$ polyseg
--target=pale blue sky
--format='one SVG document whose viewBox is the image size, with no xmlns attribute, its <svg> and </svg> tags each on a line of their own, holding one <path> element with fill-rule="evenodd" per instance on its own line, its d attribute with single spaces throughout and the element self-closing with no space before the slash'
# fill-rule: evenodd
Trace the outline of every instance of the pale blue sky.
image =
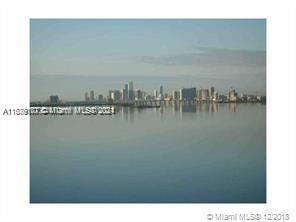
<svg viewBox="0 0 296 222">
<path fill-rule="evenodd" d="M 89 20 L 77 19 L 73 20 L 53 19 L 32 19 L 30 23 L 31 71 L 31 99 L 44 99 L 50 94 L 59 93 L 65 99 L 78 99 L 83 97 L 83 91 L 88 91 L 90 87 L 96 87 L 98 92 L 106 94 L 107 90 L 106 86 L 111 87 L 105 81 L 112 79 L 113 88 L 122 88 L 124 81 L 132 80 L 142 82 L 139 86 L 135 81 L 135 87 L 142 88 L 148 91 L 160 87 L 154 83 L 161 82 L 168 91 L 177 88 L 189 86 L 204 87 L 214 85 L 221 91 L 226 91 L 230 86 L 234 86 L 244 92 L 265 94 L 266 68 L 265 56 L 266 52 L 266 21 L 262 19 L 247 20 L 243 19 L 237 20 L 222 19 L 158 20 Z M 79 81 L 74 83 L 70 76 L 80 77 Z M 60 85 L 61 77 L 66 84 Z M 91 79 L 96 78 L 97 86 Z M 170 82 L 169 86 L 166 81 Z"/>
</svg>

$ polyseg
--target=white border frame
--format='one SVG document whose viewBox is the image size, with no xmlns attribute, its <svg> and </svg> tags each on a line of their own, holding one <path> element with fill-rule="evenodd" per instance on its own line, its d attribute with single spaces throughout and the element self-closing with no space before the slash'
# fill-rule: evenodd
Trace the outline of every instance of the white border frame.
<svg viewBox="0 0 296 222">
<path fill-rule="evenodd" d="M 207 221 L 206 214 L 211 213 L 291 213 L 291 221 L 295 220 L 296 189 L 295 115 L 296 53 L 296 16 L 293 1 L 284 0 L 277 3 L 266 0 L 257 0 L 239 1 L 235 0 L 181 1 L 136 1 L 132 0 L 103 2 L 87 0 L 77 2 L 52 0 L 40 1 L 29 0 L 25 1 L 7 1 L 0 4 L 0 101 L 1 105 L 0 128 L 0 221 L 7 222 L 18 221 L 39 222 L 72 221 L 104 221 L 143 222 L 164 221 Z M 3 108 L 10 108 L 29 107 L 29 26 L 30 18 L 267 18 L 267 148 L 267 204 L 29 204 L 29 118 L 22 116 L 2 116 Z"/>
</svg>

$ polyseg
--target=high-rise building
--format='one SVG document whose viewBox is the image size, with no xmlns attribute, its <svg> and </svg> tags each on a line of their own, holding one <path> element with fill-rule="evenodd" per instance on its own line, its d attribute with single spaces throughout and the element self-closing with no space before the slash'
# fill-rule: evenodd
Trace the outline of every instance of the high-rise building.
<svg viewBox="0 0 296 222">
<path fill-rule="evenodd" d="M 59 97 L 56 95 L 51 95 L 49 101 L 50 99 L 50 104 L 55 104 L 59 103 Z"/>
<path fill-rule="evenodd" d="M 146 95 L 146 92 L 142 91 L 141 90 L 142 98 L 143 99 L 145 99 Z"/>
<path fill-rule="evenodd" d="M 128 84 L 128 97 L 130 101 L 133 101 L 134 99 L 134 94 L 133 83 L 131 80 Z"/>
<path fill-rule="evenodd" d="M 133 91 L 133 82 L 131 80 L 128 84 L 128 89 L 132 91 Z"/>
<path fill-rule="evenodd" d="M 181 100 L 185 100 L 187 101 L 194 100 L 196 97 L 196 88 L 184 88 L 180 90 L 180 96 Z"/>
<path fill-rule="evenodd" d="M 237 101 L 238 97 L 237 99 L 237 94 L 234 88 L 231 88 L 228 94 L 228 101 L 233 102 Z"/>
<path fill-rule="evenodd" d="M 121 89 L 120 93 L 121 95 L 121 101 L 124 102 L 126 101 L 126 93 L 125 89 Z"/>
<path fill-rule="evenodd" d="M 219 98 L 218 92 L 215 91 L 214 94 L 211 99 L 213 99 L 211 100 L 217 102 Z"/>
<path fill-rule="evenodd" d="M 221 102 L 225 102 L 227 100 L 227 96 L 223 95 L 219 94 L 221 95 L 218 95 L 218 101 Z"/>
<path fill-rule="evenodd" d="M 209 92 L 209 99 L 212 100 L 213 100 L 213 99 L 215 95 L 215 88 L 214 87 L 210 87 Z"/>
<path fill-rule="evenodd" d="M 136 91 L 135 96 L 136 101 L 137 100 L 139 100 L 143 99 L 143 94 L 141 90 L 136 90 L 135 93 Z"/>
<path fill-rule="evenodd" d="M 210 90 L 208 89 L 200 89 L 198 94 L 200 95 L 198 97 L 200 101 L 206 101 L 210 99 Z"/>
<path fill-rule="evenodd" d="M 111 95 L 113 91 L 114 90 L 110 90 L 108 91 L 108 95 L 107 98 L 108 96 L 111 100 Z"/>
<path fill-rule="evenodd" d="M 124 97 L 125 99 L 124 100 L 125 102 L 128 101 L 129 97 L 128 88 L 128 84 L 125 84 L 124 93 L 125 93 Z"/>
<path fill-rule="evenodd" d="M 146 100 L 150 100 L 153 99 L 151 95 L 147 94 L 144 96 L 145 101 Z"/>
<path fill-rule="evenodd" d="M 111 96 L 110 96 L 114 103 L 115 102 L 119 102 L 121 99 L 121 94 L 119 90 L 114 90 L 111 92 Z"/>
<path fill-rule="evenodd" d="M 158 91 L 155 89 L 153 93 L 153 95 L 155 99 L 158 98 Z"/>
<path fill-rule="evenodd" d="M 164 95 L 163 90 L 163 86 L 161 84 L 160 89 L 160 94 L 163 95 Z"/>
<path fill-rule="evenodd" d="M 95 99 L 94 95 L 94 91 L 92 89 L 90 92 L 90 101 L 94 101 Z"/>
<path fill-rule="evenodd" d="M 180 100 L 180 91 L 173 91 L 172 95 L 173 93 L 173 99 L 176 100 Z"/>
<path fill-rule="evenodd" d="M 85 101 L 89 101 L 89 99 L 88 92 L 85 92 L 84 97 L 85 97 Z"/>
<path fill-rule="evenodd" d="M 103 99 L 103 95 L 99 94 L 98 96 L 98 100 L 99 102 L 103 102 L 104 98 Z"/>
</svg>

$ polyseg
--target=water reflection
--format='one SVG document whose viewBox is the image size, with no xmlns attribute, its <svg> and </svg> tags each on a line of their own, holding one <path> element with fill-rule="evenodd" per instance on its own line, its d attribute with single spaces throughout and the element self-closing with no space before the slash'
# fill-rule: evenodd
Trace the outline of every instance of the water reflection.
<svg viewBox="0 0 296 222">
<path fill-rule="evenodd" d="M 178 203 L 216 203 L 266 203 L 266 106 L 259 104 L 229 104 L 199 103 L 197 104 L 167 104 L 157 108 L 116 107 L 117 114 L 110 116 L 30 116 L 30 199 L 32 203 Z"/>
<path fill-rule="evenodd" d="M 160 106 L 161 107 L 140 108 L 125 106 L 119 106 L 115 107 L 116 112 L 116 116 L 120 116 L 123 121 L 130 123 L 134 123 L 135 119 L 141 119 L 141 116 L 145 116 L 149 113 L 157 118 L 157 119 L 164 120 L 167 114 L 169 113 L 181 119 L 185 116 L 191 113 L 196 113 L 196 116 L 200 115 L 213 116 L 220 112 L 227 112 L 234 113 L 239 111 L 239 106 L 264 106 L 264 104 L 246 104 L 228 103 L 222 104 L 224 103 L 186 103 L 188 104 L 182 103 L 165 103 Z"/>
<path fill-rule="evenodd" d="M 202 103 L 198 104 L 198 111 L 201 112 L 209 112 L 213 113 L 214 112 L 218 112 L 218 105 L 217 103 Z M 223 105 L 224 104 L 219 104 L 219 105 Z"/>
<path fill-rule="evenodd" d="M 228 103 L 228 110 L 231 112 L 236 112 L 237 110 L 237 104 L 235 103 Z"/>
</svg>

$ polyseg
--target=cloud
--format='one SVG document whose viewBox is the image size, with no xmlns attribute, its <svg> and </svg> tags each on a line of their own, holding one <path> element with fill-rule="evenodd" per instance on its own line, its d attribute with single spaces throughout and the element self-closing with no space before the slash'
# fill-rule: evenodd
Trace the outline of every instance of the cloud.
<svg viewBox="0 0 296 222">
<path fill-rule="evenodd" d="M 198 66 L 202 67 L 223 66 L 253 66 L 257 67 L 266 65 L 266 51 L 237 50 L 215 48 L 197 47 L 197 52 L 193 53 L 186 53 L 168 56 L 142 56 L 137 58 L 137 60 L 144 63 L 161 65 L 168 66 Z"/>
</svg>

